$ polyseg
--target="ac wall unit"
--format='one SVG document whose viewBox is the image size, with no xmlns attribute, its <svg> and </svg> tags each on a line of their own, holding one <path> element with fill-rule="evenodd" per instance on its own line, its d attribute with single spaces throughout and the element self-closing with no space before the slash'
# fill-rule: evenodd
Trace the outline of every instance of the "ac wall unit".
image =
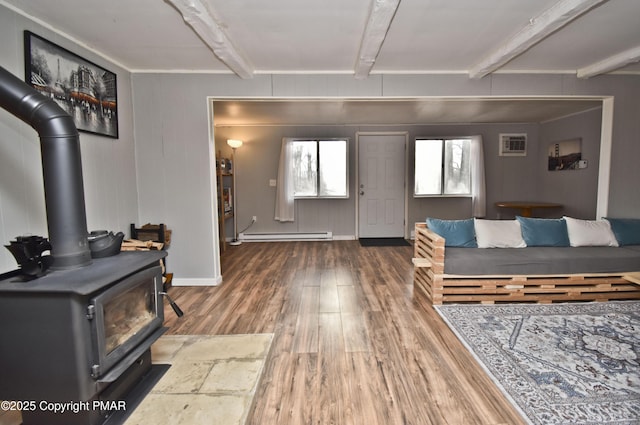
<svg viewBox="0 0 640 425">
<path fill-rule="evenodd" d="M 508 134 L 499 134 L 499 156 L 526 156 L 527 133 L 521 133 L 515 134 L 512 133 Z"/>
</svg>

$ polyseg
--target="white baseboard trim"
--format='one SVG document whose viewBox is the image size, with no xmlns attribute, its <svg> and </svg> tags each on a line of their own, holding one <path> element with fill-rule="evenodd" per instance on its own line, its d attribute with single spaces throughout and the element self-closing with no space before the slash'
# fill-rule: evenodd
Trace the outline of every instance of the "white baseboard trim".
<svg viewBox="0 0 640 425">
<path fill-rule="evenodd" d="M 333 238 L 333 240 L 356 240 L 356 236 L 354 235 L 334 235 Z"/>
<path fill-rule="evenodd" d="M 258 242 L 303 241 L 332 240 L 333 238 L 332 232 L 292 232 L 290 233 L 239 233 L 238 239 L 243 242 Z"/>
<path fill-rule="evenodd" d="M 354 235 L 331 235 L 331 232 L 329 232 L 331 238 L 301 238 L 297 237 L 295 238 L 279 237 L 259 239 L 255 238 L 254 239 L 243 237 L 245 235 L 240 234 L 240 241 L 249 243 L 254 242 L 273 242 L 296 241 L 328 241 L 335 240 L 333 241 L 346 240 L 357 240 L 357 237 Z M 230 239 L 226 242 L 229 242 L 233 239 Z M 305 234 L 308 236 L 311 234 Z"/>
<path fill-rule="evenodd" d="M 174 277 L 171 284 L 173 286 L 217 286 L 222 283 L 222 276 L 214 278 L 178 278 Z"/>
</svg>

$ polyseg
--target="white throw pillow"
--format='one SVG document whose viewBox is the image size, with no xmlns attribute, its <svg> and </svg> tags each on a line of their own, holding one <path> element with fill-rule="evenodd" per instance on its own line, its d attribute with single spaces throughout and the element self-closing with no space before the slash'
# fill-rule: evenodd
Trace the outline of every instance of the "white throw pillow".
<svg viewBox="0 0 640 425">
<path fill-rule="evenodd" d="M 615 247 L 619 246 L 609 222 L 605 220 L 587 220 L 577 219 L 565 216 L 570 243 L 571 247 L 590 246 L 608 246 Z"/>
<path fill-rule="evenodd" d="M 526 244 L 522 236 L 520 223 L 516 220 L 496 220 L 474 219 L 474 224 L 476 236 L 477 244 L 479 248 L 525 248 Z"/>
</svg>

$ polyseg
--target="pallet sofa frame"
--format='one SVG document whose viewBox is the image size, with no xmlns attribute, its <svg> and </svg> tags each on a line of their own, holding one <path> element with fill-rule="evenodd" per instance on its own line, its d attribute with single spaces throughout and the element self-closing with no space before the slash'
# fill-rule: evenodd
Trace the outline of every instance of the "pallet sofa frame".
<svg viewBox="0 0 640 425">
<path fill-rule="evenodd" d="M 430 302 L 435 305 L 446 303 L 483 303 L 487 304 L 520 302 L 539 303 L 546 303 L 576 301 L 602 301 L 640 299 L 640 286 L 626 279 L 627 273 L 600 273 L 544 275 L 453 275 L 444 273 L 445 255 L 445 239 L 427 228 L 426 223 L 415 223 L 414 266 L 414 290 L 425 295 Z"/>
</svg>

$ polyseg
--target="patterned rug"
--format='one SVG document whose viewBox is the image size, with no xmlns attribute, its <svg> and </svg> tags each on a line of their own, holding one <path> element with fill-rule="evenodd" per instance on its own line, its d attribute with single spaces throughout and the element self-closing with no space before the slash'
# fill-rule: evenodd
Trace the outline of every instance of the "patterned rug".
<svg viewBox="0 0 640 425">
<path fill-rule="evenodd" d="M 435 306 L 439 313 L 529 423 L 536 424 L 640 424 L 640 302 L 604 302 L 600 303 L 560 304 L 463 305 Z"/>
</svg>

